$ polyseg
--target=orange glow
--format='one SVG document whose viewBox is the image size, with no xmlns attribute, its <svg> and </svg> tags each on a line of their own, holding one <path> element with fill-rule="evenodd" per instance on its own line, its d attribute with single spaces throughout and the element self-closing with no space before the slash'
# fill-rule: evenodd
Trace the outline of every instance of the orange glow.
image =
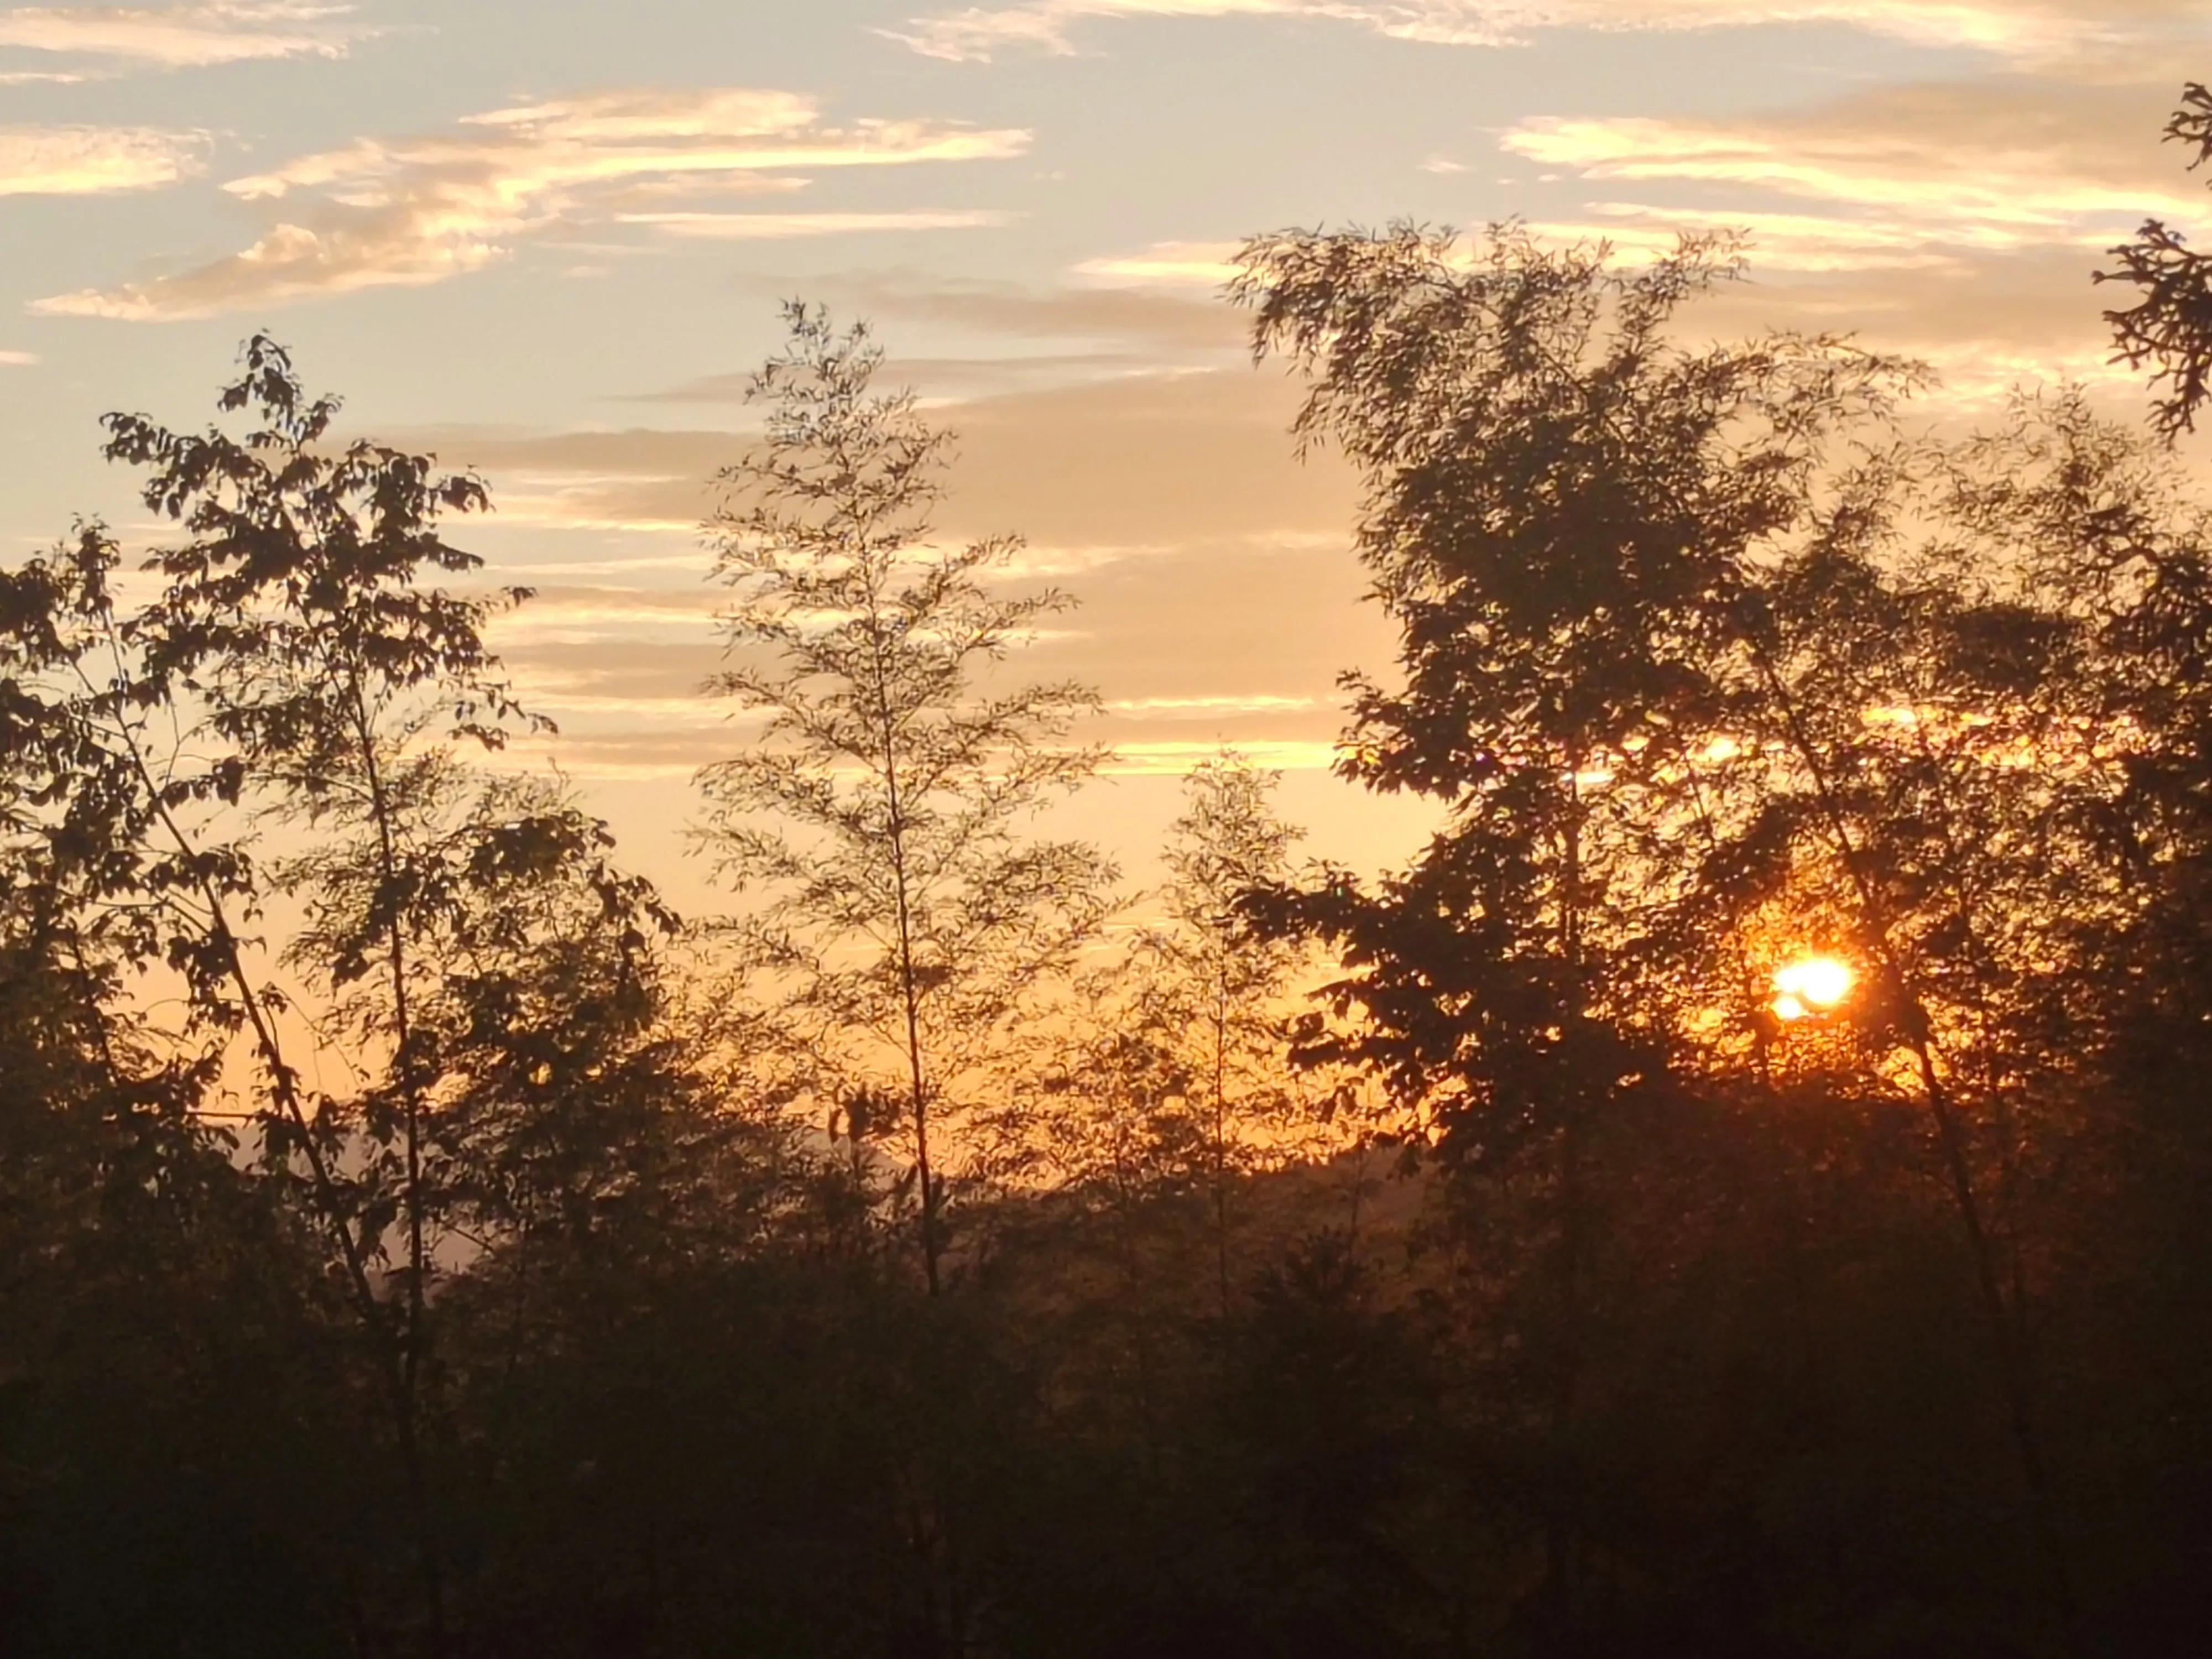
<svg viewBox="0 0 2212 1659">
<path fill-rule="evenodd" d="M 1811 957 L 1790 963 L 1775 971 L 1773 981 L 1778 995 L 1771 1008 L 1776 1016 L 1787 1023 L 1832 1011 L 1848 997 L 1856 982 L 1856 975 L 1848 963 L 1831 957 Z"/>
</svg>

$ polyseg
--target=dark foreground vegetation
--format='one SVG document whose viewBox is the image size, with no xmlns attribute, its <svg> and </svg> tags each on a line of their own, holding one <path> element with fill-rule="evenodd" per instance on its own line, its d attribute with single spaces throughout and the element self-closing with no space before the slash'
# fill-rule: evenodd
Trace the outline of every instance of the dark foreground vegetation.
<svg viewBox="0 0 2212 1659">
<path fill-rule="evenodd" d="M 2200 258 L 2155 224 L 2123 255 L 2118 337 L 2166 398 L 2148 437 L 2057 391 L 1966 439 L 1928 434 L 1914 366 L 1797 336 L 1692 349 L 1674 314 L 1733 268 L 1722 240 L 1632 274 L 1501 231 L 1471 252 L 1416 231 L 1256 241 L 1232 295 L 1312 392 L 1301 434 L 1348 453 L 1370 485 L 1357 542 L 1402 642 L 1392 676 L 1350 681 L 1349 776 L 1437 799 L 1442 828 L 1407 868 L 1376 881 L 1298 863 L 1264 775 L 1229 756 L 1194 775 L 1160 891 L 1133 901 L 1096 848 L 1036 834 L 1036 811 L 1091 775 L 1084 687 L 1017 684 L 1005 659 L 1060 595 L 1010 596 L 1012 544 L 932 544 L 943 436 L 872 380 L 873 350 L 804 308 L 758 386 L 767 427 L 712 522 L 738 736 L 702 778 L 701 845 L 738 894 L 729 921 L 679 923 L 572 800 L 526 763 L 537 728 L 484 642 L 503 607 L 447 537 L 486 494 L 422 458 L 338 439 L 278 348 L 257 339 L 209 433 L 115 416 L 107 447 L 175 531 L 143 569 L 94 524 L 0 586 L 0 1650 L 12 1656 L 2168 1656 L 2199 1651 L 2212 1623 L 2212 532 L 2170 447 L 2206 394 L 2212 319 Z M 1776 975 L 1812 960 L 1852 981 L 1791 1000 Z M 2175 134 L 2212 143 L 2212 106 L 2193 88 Z"/>
</svg>

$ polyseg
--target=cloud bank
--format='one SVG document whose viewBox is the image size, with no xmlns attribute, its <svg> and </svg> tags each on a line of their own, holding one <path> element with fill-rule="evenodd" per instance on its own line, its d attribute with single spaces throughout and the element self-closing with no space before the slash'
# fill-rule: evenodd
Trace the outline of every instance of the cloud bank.
<svg viewBox="0 0 2212 1659">
<path fill-rule="evenodd" d="M 301 3 L 295 0 L 232 0 L 232 3 L 202 3 L 157 8 L 103 7 L 27 7 L 0 10 L 0 49 L 70 56 L 158 69 L 201 68 L 234 63 L 300 58 L 338 58 L 379 31 L 356 21 L 353 5 Z M 82 79 L 77 73 L 19 77 Z"/>
<path fill-rule="evenodd" d="M 240 202 L 272 204 L 284 216 L 241 252 L 171 276 L 41 299 L 32 308 L 40 313 L 150 321 L 193 318 L 381 286 L 430 284 L 492 264 L 527 239 L 578 225 L 635 223 L 680 236 L 785 237 L 902 228 L 947 228 L 999 222 L 989 214 L 722 216 L 665 210 L 667 198 L 709 191 L 723 196 L 790 192 L 817 170 L 1011 158 L 1027 149 L 1029 133 L 937 122 L 861 120 L 844 128 L 824 125 L 814 100 L 775 90 L 707 89 L 613 93 L 492 111 L 436 136 L 396 141 L 369 140 L 296 159 L 270 173 L 231 181 L 224 188 Z"/>
<path fill-rule="evenodd" d="M 206 143 L 203 135 L 166 132 L 146 128 L 63 127 L 0 127 L 0 195 L 88 195 L 149 190 L 173 184 L 202 171 Z"/>
<path fill-rule="evenodd" d="M 1724 119 L 1535 118 L 1508 130 L 1500 144 L 1510 154 L 1593 179 L 1686 185 L 1760 210 L 1764 195 L 1862 216 L 1857 229 L 1900 229 L 2006 248 L 2125 231 L 2149 214 L 2186 218 L 2202 211 L 2204 194 L 2157 138 L 2172 93 L 2166 86 L 2069 86 L 2007 77 L 1978 82 L 1900 87 L 1847 99 L 1808 113 Z"/>
<path fill-rule="evenodd" d="M 1082 26 L 1113 20 L 1269 16 L 1349 23 L 1391 38 L 1441 45 L 1490 47 L 1517 46 L 1543 30 L 1693 30 L 1816 23 L 1846 25 L 1924 46 L 1977 48 L 2018 60 L 2051 59 L 2089 50 L 2136 46 L 2172 28 L 2203 23 L 2197 0 L 1029 0 L 1012 5 L 979 5 L 913 18 L 904 27 L 883 31 L 925 55 L 953 61 L 984 62 L 1012 49 L 1065 55 L 1076 52 Z"/>
</svg>

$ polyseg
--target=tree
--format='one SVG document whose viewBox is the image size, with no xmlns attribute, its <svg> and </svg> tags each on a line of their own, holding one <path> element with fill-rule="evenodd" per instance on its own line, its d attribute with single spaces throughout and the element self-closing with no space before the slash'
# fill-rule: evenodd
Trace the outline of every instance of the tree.
<svg viewBox="0 0 2212 1659">
<path fill-rule="evenodd" d="M 1250 891 L 1291 878 L 1289 852 L 1299 832 L 1279 818 L 1270 797 L 1280 779 L 1226 749 L 1184 779 L 1184 810 L 1170 826 L 1163 856 L 1170 878 L 1155 896 L 1160 917 L 1137 931 L 1128 953 L 1086 974 L 1066 1056 L 1054 1068 L 1044 1135 L 1054 1180 L 1079 1189 L 1112 1190 L 1118 1213 L 1134 1202 L 1202 1191 L 1210 1211 L 1218 1298 L 1224 1317 L 1231 1300 L 1231 1189 L 1252 1172 L 1312 1153 L 1322 1113 L 1311 1105 L 1319 1091 L 1289 1066 L 1292 981 L 1310 955 L 1295 943 L 1255 930 L 1242 907 Z"/>
<path fill-rule="evenodd" d="M 1036 812 L 1092 775 L 1103 751 L 1065 741 L 1096 695 L 1070 682 L 989 690 L 984 678 L 1042 619 L 1070 604 L 1057 590 L 1001 599 L 985 585 L 1019 550 L 1011 537 L 942 550 L 929 539 L 951 440 L 921 415 L 911 393 L 872 390 L 881 356 L 862 325 L 839 335 L 823 312 L 794 302 L 785 309 L 790 343 L 755 376 L 752 392 L 769 407 L 763 445 L 720 476 L 726 498 L 710 526 L 720 574 L 736 592 L 721 624 L 732 664 L 713 689 L 764 723 L 748 748 L 699 774 L 710 812 L 702 837 L 727 878 L 771 896 L 737 928 L 747 963 L 773 979 L 778 1024 L 805 1047 L 808 1084 L 818 1097 L 874 1099 L 888 1087 L 901 1099 L 923 1275 L 933 1295 L 941 1285 L 949 1177 L 960 1155 L 946 1149 L 1030 1006 L 1091 938 L 1106 912 L 1113 866 L 1087 843 L 1024 833 Z"/>
<path fill-rule="evenodd" d="M 2121 360 L 2134 368 L 2154 368 L 2154 385 L 2165 382 L 2168 392 L 2156 405 L 2156 424 L 2168 438 L 2194 428 L 2195 414 L 2212 391 L 2212 256 L 2190 249 L 2184 234 L 2154 218 L 2144 222 L 2134 240 L 2110 250 L 2119 268 L 2094 273 L 2097 283 L 2120 282 L 2139 291 L 2135 305 L 2106 312 Z M 2192 82 L 2185 88 L 2180 105 L 2166 128 L 2166 137 L 2197 148 L 2191 168 L 2212 159 L 2212 90 Z"/>
<path fill-rule="evenodd" d="M 1250 893 L 1291 879 L 1290 851 L 1299 832 L 1277 816 L 1270 798 L 1280 778 L 1228 751 L 1195 769 L 1185 781 L 1185 809 L 1171 827 L 1164 857 L 1170 878 L 1163 893 L 1167 924 L 1147 931 L 1140 942 L 1137 971 L 1154 1021 L 1188 1057 L 1208 1170 L 1219 1299 L 1225 1317 L 1230 1303 L 1230 1202 L 1234 1177 L 1310 1147 L 1296 1144 L 1316 1115 L 1306 1109 L 1309 1096 L 1288 1066 L 1291 1026 L 1285 1006 L 1304 955 L 1294 943 L 1255 930 L 1243 908 Z"/>
<path fill-rule="evenodd" d="M 1355 972 L 1331 994 L 1370 1018 L 1364 1033 L 1320 1050 L 1380 1067 L 1408 1100 L 1428 1103 L 1444 1156 L 1479 1163 L 1510 1158 L 1530 1142 L 1572 1149 L 1571 1123 L 1614 1091 L 1659 1089 L 1668 1068 L 1649 1012 L 1674 997 L 1648 942 L 1674 895 L 1651 884 L 1651 848 L 1698 825 L 1691 770 L 1740 714 L 1748 676 L 1735 622 L 1765 550 L 1809 525 L 1814 479 L 1835 433 L 1911 380 L 1903 367 L 1826 338 L 1778 337 L 1741 349 L 1682 351 L 1664 333 L 1679 305 L 1733 272 L 1731 245 L 1705 238 L 1634 276 L 1610 271 L 1603 248 L 1548 252 L 1509 228 L 1464 268 L 1449 238 L 1401 228 L 1382 237 L 1285 235 L 1249 244 L 1234 297 L 1255 310 L 1255 350 L 1286 354 L 1312 386 L 1296 428 L 1303 442 L 1336 440 L 1370 478 L 1359 549 L 1401 634 L 1402 691 L 1347 675 L 1356 701 L 1345 774 L 1379 790 L 1417 790 L 1449 804 L 1450 822 L 1410 871 L 1374 897 L 1339 872 L 1293 908 L 1349 947 Z"/>
<path fill-rule="evenodd" d="M 11 742 L 35 774 L 23 825 L 52 903 L 124 967 L 180 977 L 189 1036 L 210 1043 L 210 1065 L 242 1033 L 259 1077 L 252 1118 L 264 1169 L 296 1194 L 324 1235 L 371 1351 L 398 1454 L 430 1647 L 444 1645 L 444 1589 L 425 1439 L 430 1296 L 442 1226 L 459 1216 L 456 1176 L 497 1119 L 450 1067 L 483 1056 L 452 1041 L 450 1016 L 472 967 L 545 950 L 577 925 L 579 901 L 617 955 L 641 957 L 649 933 L 672 926 L 644 885 L 611 871 L 604 830 L 557 796 L 483 776 L 462 759 L 531 728 L 483 640 L 489 617 L 526 594 L 455 595 L 423 579 L 474 571 L 481 562 L 446 541 L 443 520 L 486 505 L 479 481 L 370 441 L 333 442 L 337 400 L 307 395 L 280 346 L 256 337 L 222 406 L 256 421 L 247 434 L 177 432 L 141 415 L 109 416 L 108 458 L 145 469 L 142 499 L 186 537 L 149 557 L 152 597 L 127 605 L 115 581 L 122 551 L 99 525 L 20 575 L 7 617 Z M 310 1088 L 299 1055 L 304 1042 L 335 1075 L 358 1078 L 357 1088 Z M 271 822 L 307 842 L 303 853 L 260 857 L 258 828 Z M 272 951 L 257 933 L 279 901 L 301 920 Z M 270 958 L 300 975 L 307 996 L 269 979 Z"/>
<path fill-rule="evenodd" d="M 1881 1096 L 1911 1077 L 1991 1325 L 2040 1565 L 2061 1621 L 2073 1619 L 2037 1420 L 2020 1237 L 1990 1214 L 1990 1184 L 2009 1190 L 2021 1124 L 2014 1093 L 2051 1047 L 2028 1042 L 2025 1011 L 2067 908 L 2056 887 L 2092 865 L 2081 842 L 2059 856 L 2057 828 L 2110 789 L 2102 727 L 2066 720 L 2059 680 L 2076 627 L 2059 587 L 2026 596 L 2002 580 L 2003 550 L 1959 532 L 1909 550 L 1900 529 L 1921 466 L 1885 425 L 1917 372 L 1831 338 L 1782 336 L 1693 352 L 1668 337 L 1672 313 L 1733 270 L 1729 242 L 1698 238 L 1632 276 L 1609 271 L 1605 248 L 1545 251 L 1510 228 L 1464 264 L 1449 240 L 1403 228 L 1382 237 L 1285 235 L 1248 245 L 1235 296 L 1255 310 L 1255 349 L 1286 354 L 1311 382 L 1298 434 L 1339 441 L 1370 481 L 1359 545 L 1401 635 L 1402 690 L 1357 679 L 1351 775 L 1447 801 L 1451 819 L 1412 868 L 1372 893 L 1343 874 L 1268 905 L 1278 924 L 1316 930 L 1344 948 L 1351 971 L 1330 994 L 1361 1025 L 1313 1036 L 1308 1052 L 1366 1062 L 1427 1112 L 1447 1161 L 1498 1174 L 1549 1159 L 1556 1310 L 1540 1346 L 1554 1424 L 1571 1424 L 1586 1385 L 1591 1271 L 1603 1249 L 1594 1181 L 1620 1188 L 1644 1160 L 1607 1126 L 1635 1121 L 1644 1141 L 1716 1087 L 1756 1103 L 1773 1085 L 1771 973 L 1797 951 L 1841 950 L 1866 974 L 1852 1064 Z M 1573 1603 L 1572 1501 L 1552 1528 L 1554 1595 Z M 1962 524 L 1971 489 L 1923 505 Z"/>
</svg>

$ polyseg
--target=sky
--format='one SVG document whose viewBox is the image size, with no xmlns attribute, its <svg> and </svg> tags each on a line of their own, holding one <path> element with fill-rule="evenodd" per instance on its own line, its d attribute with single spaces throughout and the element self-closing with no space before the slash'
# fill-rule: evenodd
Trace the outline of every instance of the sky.
<svg viewBox="0 0 2212 1659">
<path fill-rule="evenodd" d="M 1078 817 L 1140 875 L 1176 804 L 1177 775 L 1225 742 L 1286 774 L 1283 800 L 1319 854 L 1373 868 L 1411 848 L 1420 810 L 1361 799 L 1328 774 L 1345 668 L 1387 669 L 1391 641 L 1349 550 L 1355 483 L 1327 455 L 1300 464 L 1286 435 L 1296 387 L 1250 360 L 1218 284 L 1240 238 L 1282 228 L 1526 221 L 1546 236 L 1610 239 L 1632 258 L 1692 228 L 1750 230 L 1753 280 L 1690 319 L 1714 337 L 1778 326 L 1844 330 L 1933 364 L 1944 417 L 1972 422 L 2016 383 L 2085 378 L 2120 410 L 2141 410 L 2140 388 L 2110 364 L 2091 270 L 2145 216 L 2212 226 L 2212 198 L 2159 133 L 2186 79 L 2212 78 L 2212 0 L 394 0 L 13 7 L 0 0 L 0 558 L 25 557 L 94 514 L 141 545 L 159 534 L 99 452 L 99 416 L 121 407 L 196 426 L 257 329 L 289 344 L 310 386 L 346 397 L 348 429 L 425 448 L 489 480 L 497 513 L 455 538 L 540 595 L 496 634 L 520 690 L 562 728 L 538 763 L 557 763 L 678 900 L 702 902 L 706 872 L 684 853 L 693 769 L 742 739 L 698 688 L 718 662 L 708 556 L 698 538 L 714 473 L 746 447 L 745 374 L 779 343 L 778 300 L 798 295 L 873 324 L 892 364 L 961 437 L 943 531 L 1026 536 L 1017 580 L 1064 586 L 1083 603 L 1024 654 L 1036 676 L 1095 684 L 1120 757 Z"/>
</svg>

